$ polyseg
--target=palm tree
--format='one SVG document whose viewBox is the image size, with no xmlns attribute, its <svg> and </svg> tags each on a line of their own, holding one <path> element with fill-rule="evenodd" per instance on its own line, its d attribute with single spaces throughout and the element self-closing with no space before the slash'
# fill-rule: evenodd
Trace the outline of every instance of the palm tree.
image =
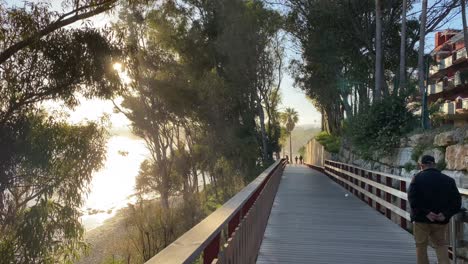
<svg viewBox="0 0 468 264">
<path fill-rule="evenodd" d="M 290 138 L 290 156 L 292 162 L 292 139 L 291 135 L 293 130 L 299 119 L 298 114 L 296 110 L 292 108 L 286 108 L 284 112 L 282 113 L 281 114 L 281 120 L 282 122 L 285 126 Z"/>
</svg>

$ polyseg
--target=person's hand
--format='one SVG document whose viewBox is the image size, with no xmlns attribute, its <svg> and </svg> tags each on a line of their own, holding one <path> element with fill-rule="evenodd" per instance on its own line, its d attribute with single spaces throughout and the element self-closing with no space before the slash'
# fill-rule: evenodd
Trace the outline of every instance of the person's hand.
<svg viewBox="0 0 468 264">
<path fill-rule="evenodd" d="M 430 213 L 426 215 L 426 219 L 427 218 L 432 222 L 436 221 L 438 217 L 438 214 L 436 214 L 432 212 L 430 212 Z"/>
<path fill-rule="evenodd" d="M 445 221 L 446 217 L 441 213 L 437 214 L 436 220 L 440 222 L 441 222 Z"/>
</svg>

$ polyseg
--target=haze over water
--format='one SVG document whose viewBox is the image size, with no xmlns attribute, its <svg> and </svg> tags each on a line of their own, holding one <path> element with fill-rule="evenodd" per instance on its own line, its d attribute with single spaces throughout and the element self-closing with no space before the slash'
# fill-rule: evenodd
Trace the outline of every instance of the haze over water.
<svg viewBox="0 0 468 264">
<path fill-rule="evenodd" d="M 115 215 L 116 211 L 126 206 L 127 204 L 136 201 L 132 195 L 135 193 L 135 178 L 138 173 L 140 165 L 148 154 L 143 141 L 144 140 L 131 138 L 124 136 L 112 136 L 109 140 L 107 146 L 107 158 L 103 169 L 95 173 L 90 185 L 90 192 L 85 199 L 85 204 L 82 208 L 86 214 L 81 218 L 86 230 L 89 230 L 103 224 L 105 220 Z M 88 216 L 89 209 L 94 209 L 102 212 Z"/>
</svg>

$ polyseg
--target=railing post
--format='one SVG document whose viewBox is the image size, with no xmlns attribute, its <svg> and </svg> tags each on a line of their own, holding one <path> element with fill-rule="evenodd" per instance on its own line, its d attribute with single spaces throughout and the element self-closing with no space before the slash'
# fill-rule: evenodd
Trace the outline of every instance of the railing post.
<svg viewBox="0 0 468 264">
<path fill-rule="evenodd" d="M 406 181 L 402 180 L 400 180 L 400 191 L 406 193 L 407 188 L 406 183 L 407 185 Z M 400 198 L 400 208 L 405 211 L 407 210 L 407 204 L 405 199 Z M 405 229 L 406 231 L 407 227 L 407 222 L 406 218 L 402 217 L 400 217 L 401 227 Z"/>
<path fill-rule="evenodd" d="M 392 179 L 390 177 L 386 177 L 386 186 L 388 187 L 392 187 Z M 391 210 L 388 208 L 386 208 L 386 214 L 387 218 L 391 219 Z M 391 194 L 387 192 L 386 193 L 386 201 L 390 203 L 391 203 Z"/>
<path fill-rule="evenodd" d="M 450 219 L 450 242 L 452 249 L 452 264 L 457 264 L 457 239 L 456 220 L 458 214 L 457 214 Z"/>
<path fill-rule="evenodd" d="M 364 173 L 365 178 L 370 179 L 368 180 L 373 180 L 372 177 L 372 173 Z M 368 189 L 367 187 L 369 193 L 373 194 L 373 189 L 372 185 L 368 184 L 367 185 Z M 368 198 L 368 202 L 369 206 L 373 207 L 373 203 L 371 198 L 369 196 Z"/>
<path fill-rule="evenodd" d="M 220 234 L 218 233 L 204 250 L 204 254 L 203 256 L 204 262 L 202 263 L 207 264 L 211 264 L 214 259 L 217 258 L 218 254 L 219 254 L 220 238 Z"/>
<path fill-rule="evenodd" d="M 358 173 L 357 174 L 364 178 L 364 170 L 360 169 L 356 169 Z M 366 190 L 366 183 L 363 181 L 361 181 L 361 188 L 364 190 Z M 363 202 L 366 202 L 366 196 L 361 191 L 361 198 Z"/>
<path fill-rule="evenodd" d="M 337 175 L 341 176 L 339 177 L 346 180 L 348 176 L 342 172 L 344 170 L 344 166 L 343 164 L 339 164 L 338 167 L 340 170 L 341 171 L 336 171 Z M 345 183 L 343 185 L 349 192 L 349 185 Z"/>
<path fill-rule="evenodd" d="M 354 178 L 354 183 L 356 186 L 360 186 L 360 181 L 358 179 Z M 356 190 L 355 188 L 355 193 L 356 197 L 359 197 L 360 193 L 357 188 Z M 350 168 L 349 171 L 353 173 L 352 174 L 356 175 L 356 172 L 355 174 L 354 169 Z"/>
<path fill-rule="evenodd" d="M 234 232 L 236 228 L 239 224 L 240 220 L 240 212 L 239 212 L 229 221 L 228 228 L 228 233 L 229 237 L 231 237 L 233 232 Z"/>
<path fill-rule="evenodd" d="M 378 188 L 376 188 L 376 193 L 377 197 L 382 198 L 381 195 L 381 190 Z M 376 200 L 376 208 L 380 213 L 381 211 L 381 207 L 380 202 L 379 204 Z M 376 174 L 377 183 L 381 183 L 381 176 L 380 174 Z"/>
</svg>

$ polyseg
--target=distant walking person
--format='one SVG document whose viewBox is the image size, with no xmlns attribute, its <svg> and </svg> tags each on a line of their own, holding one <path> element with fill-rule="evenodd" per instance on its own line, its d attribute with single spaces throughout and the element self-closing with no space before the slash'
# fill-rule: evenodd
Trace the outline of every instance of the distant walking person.
<svg viewBox="0 0 468 264">
<path fill-rule="evenodd" d="M 289 163 L 289 159 L 288 155 L 285 156 L 286 159 L 286 163 Z"/>
<path fill-rule="evenodd" d="M 461 197 L 455 182 L 453 179 L 443 174 L 435 168 L 435 160 L 433 156 L 425 155 L 421 158 L 420 165 L 421 171 L 412 178 L 408 193 L 408 198 L 411 208 L 411 220 L 414 224 L 413 229 L 414 238 L 416 243 L 417 264 L 429 264 L 427 252 L 427 247 L 430 239 L 435 248 L 439 264 L 449 264 L 448 251 L 448 245 L 446 239 L 447 228 L 449 219 L 459 211 L 461 206 Z"/>
<path fill-rule="evenodd" d="M 298 157 L 296 155 L 295 157 L 295 163 L 297 164 L 298 161 Z"/>
<path fill-rule="evenodd" d="M 303 158 L 301 154 L 299 157 L 300 164 L 303 164 Z"/>
</svg>

